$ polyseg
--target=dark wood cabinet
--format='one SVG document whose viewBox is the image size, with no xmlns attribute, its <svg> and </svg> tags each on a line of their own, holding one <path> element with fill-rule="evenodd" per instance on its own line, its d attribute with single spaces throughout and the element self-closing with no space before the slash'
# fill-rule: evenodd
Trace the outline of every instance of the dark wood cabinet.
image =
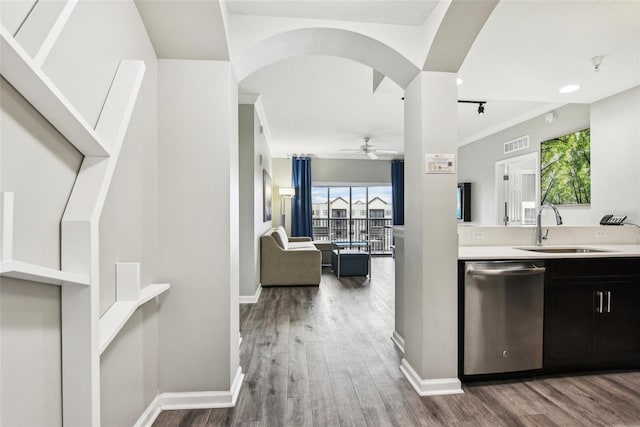
<svg viewBox="0 0 640 427">
<path fill-rule="evenodd" d="M 597 355 L 600 360 L 615 361 L 640 360 L 640 281 L 626 283 L 608 283 L 603 287 L 604 291 L 603 301 L 604 309 L 601 315 L 596 316 L 594 335 L 594 346 L 598 351 Z"/>
<path fill-rule="evenodd" d="M 546 261 L 545 288 L 544 367 L 550 370 L 561 369 L 579 369 L 595 367 L 608 368 L 635 366 L 640 366 L 640 260 L 636 259 L 570 259 Z"/>
</svg>

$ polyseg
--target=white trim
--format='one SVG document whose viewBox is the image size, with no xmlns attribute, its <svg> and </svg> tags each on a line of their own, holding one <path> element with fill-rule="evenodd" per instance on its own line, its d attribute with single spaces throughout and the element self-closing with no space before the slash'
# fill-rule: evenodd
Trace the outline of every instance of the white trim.
<svg viewBox="0 0 640 427">
<path fill-rule="evenodd" d="M 67 0 L 65 6 L 47 35 L 39 49 L 34 57 L 34 61 L 37 66 L 42 67 L 46 59 L 53 48 L 54 45 L 78 3 L 78 0 Z"/>
<path fill-rule="evenodd" d="M 405 353 L 404 346 L 405 344 L 404 339 L 398 332 L 394 330 L 391 339 L 396 346 L 403 354 Z"/>
<path fill-rule="evenodd" d="M 151 427 L 158 416 L 162 410 L 160 403 L 162 394 L 158 394 L 152 401 L 145 410 L 140 416 L 133 426 L 134 427 Z"/>
<path fill-rule="evenodd" d="M 0 49 L 1 53 L 0 72 L 5 79 L 80 152 L 85 156 L 91 156 L 108 157 L 110 153 L 104 142 L 93 129 L 53 83 L 35 63 L 4 27 L 0 25 Z"/>
<path fill-rule="evenodd" d="M 151 427 L 154 422 L 162 410 L 193 409 L 200 409 L 223 408 L 234 407 L 236 403 L 243 382 L 244 376 L 240 367 L 238 367 L 230 391 L 181 392 L 165 393 L 158 394 L 141 415 L 134 425 L 134 427 Z"/>
<path fill-rule="evenodd" d="M 72 285 L 77 285 L 88 286 L 90 282 L 89 278 L 82 275 L 59 270 L 23 262 L 10 260 L 12 261 L 0 261 L 0 276 L 18 279 L 59 286 Z"/>
<path fill-rule="evenodd" d="M 102 354 L 138 308 L 150 300 L 156 297 L 170 289 L 170 283 L 163 283 L 161 284 L 152 284 L 147 286 L 139 291 L 139 296 L 137 300 L 116 301 L 99 320 L 99 353 Z"/>
<path fill-rule="evenodd" d="M 421 378 L 415 370 L 411 366 L 407 360 L 403 358 L 401 361 L 400 369 L 409 382 L 420 396 L 444 395 L 453 394 L 460 394 L 464 393 L 461 387 L 461 381 L 457 378 L 448 378 L 432 379 L 426 380 Z"/>
<path fill-rule="evenodd" d="M 238 95 L 238 103 L 244 105 L 253 105 L 261 126 L 262 126 L 262 132 L 264 135 L 267 142 L 269 143 L 271 142 L 271 138 L 266 116 L 262 102 L 259 94 L 251 93 L 244 93 Z"/>
<path fill-rule="evenodd" d="M 0 192 L 0 261 L 8 261 L 13 259 L 13 247 L 14 215 L 14 196 L 13 192 Z"/>
<path fill-rule="evenodd" d="M 240 93 L 242 94 L 238 94 L 238 104 L 245 105 L 252 105 L 256 103 L 260 95 L 259 94 L 251 93 Z"/>
<path fill-rule="evenodd" d="M 258 284 L 258 288 L 256 290 L 255 294 L 252 296 L 248 296 L 240 295 L 239 298 L 239 304 L 253 304 L 257 303 L 260 297 L 262 290 L 262 286 Z"/>
<path fill-rule="evenodd" d="M 123 60 L 119 65 L 108 93 L 95 130 L 90 132 L 101 141 L 108 141 L 108 150 L 112 157 L 99 157 L 88 155 L 84 157 L 61 221 L 61 268 L 65 271 L 88 276 L 92 285 L 88 287 L 66 286 L 61 287 L 62 327 L 62 401 L 65 425 L 100 425 L 100 358 L 99 349 L 100 341 L 99 296 L 100 266 L 99 221 L 129 124 L 144 77 L 146 67 L 143 61 Z"/>
</svg>

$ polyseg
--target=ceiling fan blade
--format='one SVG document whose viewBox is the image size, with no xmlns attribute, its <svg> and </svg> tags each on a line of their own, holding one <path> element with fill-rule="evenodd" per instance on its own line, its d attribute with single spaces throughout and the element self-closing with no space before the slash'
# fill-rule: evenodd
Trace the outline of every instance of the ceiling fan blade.
<svg viewBox="0 0 640 427">
<path fill-rule="evenodd" d="M 378 159 L 378 156 L 373 152 L 369 152 L 366 154 L 370 157 L 369 158 L 376 160 L 374 159 Z"/>
<path fill-rule="evenodd" d="M 398 152 L 399 151 L 393 150 L 388 150 L 380 149 L 376 149 L 376 153 L 383 154 L 397 154 Z"/>
<path fill-rule="evenodd" d="M 362 152 L 362 150 L 360 149 L 340 149 L 340 151 L 347 152 L 352 152 L 356 153 L 358 152 Z"/>
</svg>

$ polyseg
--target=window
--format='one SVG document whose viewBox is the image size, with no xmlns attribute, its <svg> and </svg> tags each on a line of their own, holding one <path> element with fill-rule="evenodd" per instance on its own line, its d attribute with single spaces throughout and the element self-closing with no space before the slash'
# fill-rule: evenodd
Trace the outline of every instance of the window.
<svg viewBox="0 0 640 427">
<path fill-rule="evenodd" d="M 347 218 L 347 213 L 346 209 L 332 209 L 332 213 L 331 217 L 334 218 Z"/>
<path fill-rule="evenodd" d="M 358 241 L 368 239 L 372 229 L 383 230 L 382 237 L 372 248 L 373 253 L 391 253 L 391 232 L 388 230 L 392 224 L 391 195 L 391 186 L 361 187 L 341 186 L 343 187 L 312 187 L 313 220 L 314 238 L 320 239 L 332 239 L 344 241 Z"/>
</svg>

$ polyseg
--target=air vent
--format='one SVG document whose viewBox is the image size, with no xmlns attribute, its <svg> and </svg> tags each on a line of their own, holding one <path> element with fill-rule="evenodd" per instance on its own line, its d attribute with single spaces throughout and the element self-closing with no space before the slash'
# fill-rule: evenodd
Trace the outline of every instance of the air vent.
<svg viewBox="0 0 640 427">
<path fill-rule="evenodd" d="M 504 143 L 504 154 L 510 153 L 518 151 L 525 149 L 529 147 L 529 135 L 526 135 Z"/>
</svg>

